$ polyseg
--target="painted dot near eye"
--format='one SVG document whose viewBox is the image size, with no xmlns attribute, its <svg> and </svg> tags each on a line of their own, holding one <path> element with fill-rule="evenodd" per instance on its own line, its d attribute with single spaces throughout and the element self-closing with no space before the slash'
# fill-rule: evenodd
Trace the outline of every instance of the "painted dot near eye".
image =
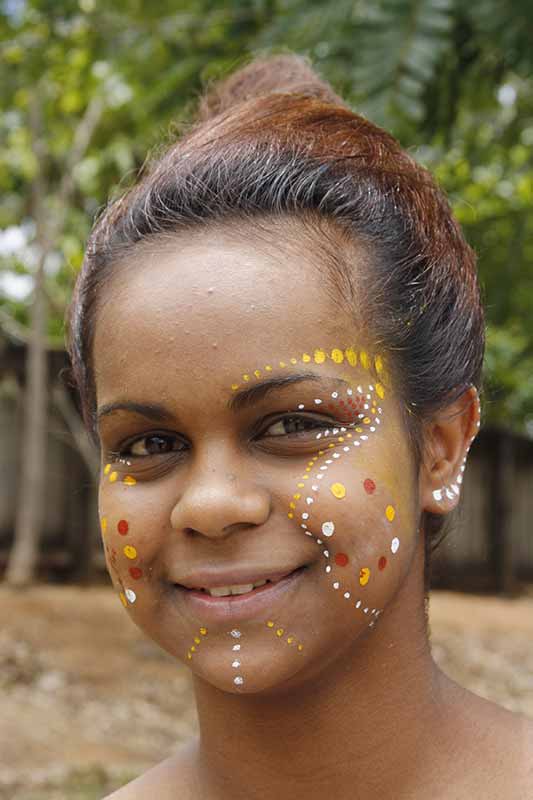
<svg viewBox="0 0 533 800">
<path fill-rule="evenodd" d="M 240 385 L 235 383 L 231 385 L 232 392 L 238 390 L 239 386 Z"/>
<path fill-rule="evenodd" d="M 360 354 L 359 358 L 361 365 L 364 369 L 368 369 L 369 364 L 369 360 L 368 355 L 364 350 Z"/>
<path fill-rule="evenodd" d="M 395 510 L 393 506 L 389 505 L 386 509 L 385 512 L 386 517 L 389 522 L 392 522 L 394 519 L 396 514 Z"/>
<path fill-rule="evenodd" d="M 294 365 L 298 364 L 297 363 L 297 359 L 293 357 L 293 358 L 290 359 L 290 363 Z"/>
<path fill-rule="evenodd" d="M 381 383 L 377 383 L 375 387 L 376 392 L 381 399 L 383 399 L 385 394 L 383 385 Z"/>
<path fill-rule="evenodd" d="M 271 370 L 273 369 L 271 365 L 266 365 L 265 367 L 265 371 L 269 372 L 273 371 Z"/>
<path fill-rule="evenodd" d="M 207 636 L 207 628 L 203 627 L 201 627 L 200 630 L 200 634 L 205 636 L 206 634 Z"/>
<path fill-rule="evenodd" d="M 128 545 L 123 548 L 123 552 L 126 557 L 133 560 L 137 557 L 137 551 L 135 547 L 130 545 Z"/>
<path fill-rule="evenodd" d="M 333 522 L 331 521 L 327 521 L 322 524 L 322 528 L 321 529 L 324 536 L 328 537 L 332 536 L 335 530 L 335 526 Z"/>
<path fill-rule="evenodd" d="M 326 359 L 326 352 L 320 349 L 318 349 L 314 351 L 314 359 L 315 363 L 320 364 L 324 363 Z"/>
<path fill-rule="evenodd" d="M 274 627 L 274 622 L 272 621 L 267 621 L 267 627 L 272 628 Z"/>
<path fill-rule="evenodd" d="M 387 564 L 387 560 L 385 556 L 381 556 L 378 562 L 378 566 L 379 570 L 383 570 L 386 566 Z"/>
<path fill-rule="evenodd" d="M 109 476 L 109 481 L 112 483 L 116 481 L 118 477 L 118 473 L 115 471 L 113 471 Z"/>
<path fill-rule="evenodd" d="M 370 569 L 368 568 L 363 568 L 360 570 L 359 577 L 359 582 L 361 586 L 365 586 L 368 582 L 370 578 Z"/>
<path fill-rule="evenodd" d="M 375 492 L 376 486 L 375 482 L 371 479 L 365 479 L 364 483 L 363 484 L 364 489 L 367 494 L 372 494 Z"/>
<path fill-rule="evenodd" d="M 335 363 L 339 364 L 343 362 L 344 360 L 344 354 L 341 349 L 335 348 L 334 348 L 331 353 L 331 358 L 334 362 Z"/>
<path fill-rule="evenodd" d="M 308 363 L 311 361 L 311 357 L 309 354 L 305 353 L 302 356 L 302 360 L 304 363 Z"/>
<path fill-rule="evenodd" d="M 349 563 L 349 557 L 344 553 L 337 553 L 334 559 L 337 566 L 344 567 Z"/>
<path fill-rule="evenodd" d="M 107 463 L 105 467 L 103 473 L 104 471 L 104 475 L 108 475 L 111 469 L 111 464 Z"/>
<path fill-rule="evenodd" d="M 123 484 L 130 486 L 136 485 L 137 481 L 133 476 L 129 475 L 127 475 L 123 480 Z"/>
<path fill-rule="evenodd" d="M 343 499 L 346 495 L 346 490 L 345 486 L 341 483 L 335 483 L 330 486 L 330 490 L 333 495 L 338 499 Z"/>
<path fill-rule="evenodd" d="M 136 594 L 133 590 L 129 589 L 126 589 L 125 592 L 126 597 L 129 602 L 133 604 L 136 600 Z"/>
<path fill-rule="evenodd" d="M 354 350 L 353 348 L 349 348 L 345 351 L 346 359 L 352 367 L 355 367 L 357 363 L 357 354 Z"/>
<path fill-rule="evenodd" d="M 257 378 L 259 378 L 261 377 L 261 373 L 260 370 L 255 370 L 254 372 L 254 376 Z"/>
<path fill-rule="evenodd" d="M 294 518 L 294 514 L 291 512 L 290 511 L 287 515 L 289 519 L 293 519 Z"/>
<path fill-rule="evenodd" d="M 302 644 L 299 644 L 297 647 L 298 651 L 302 652 L 304 648 Z"/>
<path fill-rule="evenodd" d="M 138 567 L 132 567 L 128 570 L 130 574 L 133 579 L 138 580 L 142 577 L 143 573 L 142 571 L 143 570 Z"/>
<path fill-rule="evenodd" d="M 283 636 L 284 630 L 283 628 L 278 628 L 276 631 L 276 635 L 279 637 Z"/>
<path fill-rule="evenodd" d="M 120 535 L 125 535 L 128 533 L 129 527 L 128 522 L 125 520 L 120 520 L 117 525 L 117 529 Z"/>
<path fill-rule="evenodd" d="M 394 537 L 392 540 L 391 545 L 391 550 L 394 555 L 397 552 L 399 548 L 400 542 L 398 537 Z"/>
</svg>

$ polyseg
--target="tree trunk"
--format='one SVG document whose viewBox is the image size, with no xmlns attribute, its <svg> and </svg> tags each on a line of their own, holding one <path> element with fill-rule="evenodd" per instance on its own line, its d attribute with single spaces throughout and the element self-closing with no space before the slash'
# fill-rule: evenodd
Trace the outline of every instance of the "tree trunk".
<svg viewBox="0 0 533 800">
<path fill-rule="evenodd" d="M 30 584 L 34 578 L 38 562 L 40 534 L 44 516 L 46 461 L 47 411 L 48 402 L 47 381 L 47 351 L 46 346 L 47 324 L 47 302 L 44 285 L 46 256 L 49 248 L 45 231 L 44 208 L 44 189 L 42 173 L 43 139 L 40 99 L 37 94 L 30 110 L 34 147 L 38 166 L 32 189 L 33 216 L 36 224 L 36 242 L 39 254 L 34 283 L 34 292 L 31 310 L 31 328 L 26 357 L 26 379 L 24 397 L 23 430 L 21 440 L 21 465 L 14 540 L 6 571 L 6 580 L 10 585 L 20 587 Z"/>
</svg>

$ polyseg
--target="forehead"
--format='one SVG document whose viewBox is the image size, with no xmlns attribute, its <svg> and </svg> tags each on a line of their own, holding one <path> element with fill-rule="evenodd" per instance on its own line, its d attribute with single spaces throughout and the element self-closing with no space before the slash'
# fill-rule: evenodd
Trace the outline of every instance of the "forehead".
<svg viewBox="0 0 533 800">
<path fill-rule="evenodd" d="M 212 229 L 176 236 L 157 246 L 143 248 L 126 263 L 121 263 L 103 292 L 97 317 L 94 345 L 94 363 L 99 404 L 134 386 L 140 388 L 152 386 L 156 375 L 161 388 L 175 381 L 189 385 L 208 376 L 215 387 L 229 386 L 240 372 L 254 369 L 275 358 L 284 358 L 313 347 L 344 347 L 354 336 L 354 326 L 331 283 L 328 267 L 319 254 L 286 230 L 280 230 L 276 239 L 252 234 L 248 236 Z"/>
</svg>

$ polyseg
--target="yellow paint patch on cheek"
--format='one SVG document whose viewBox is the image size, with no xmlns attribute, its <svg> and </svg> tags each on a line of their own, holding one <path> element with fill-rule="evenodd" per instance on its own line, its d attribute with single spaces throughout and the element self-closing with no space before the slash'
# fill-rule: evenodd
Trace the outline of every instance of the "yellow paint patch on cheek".
<svg viewBox="0 0 533 800">
<path fill-rule="evenodd" d="M 361 568 L 359 576 L 359 582 L 361 586 L 365 586 L 369 581 L 371 572 L 369 568 Z"/>
<path fill-rule="evenodd" d="M 136 558 L 137 558 L 137 551 L 135 547 L 131 545 L 127 545 L 123 548 L 123 552 L 126 557 L 132 560 Z"/>
<path fill-rule="evenodd" d="M 341 483 L 335 483 L 330 486 L 330 490 L 334 497 L 338 499 L 343 499 L 346 495 L 346 487 Z"/>
</svg>

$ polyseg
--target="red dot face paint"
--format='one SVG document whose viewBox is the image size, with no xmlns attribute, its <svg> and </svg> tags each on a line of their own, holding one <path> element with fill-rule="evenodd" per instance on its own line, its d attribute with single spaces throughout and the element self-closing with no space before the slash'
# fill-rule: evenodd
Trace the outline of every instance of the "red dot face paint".
<svg viewBox="0 0 533 800">
<path fill-rule="evenodd" d="M 128 570 L 132 578 L 136 580 L 140 579 L 142 576 L 142 570 L 138 567 L 132 567 Z"/>
<path fill-rule="evenodd" d="M 120 535 L 125 535 L 128 533 L 129 527 L 128 522 L 125 520 L 120 520 L 117 525 L 117 529 Z"/>
<path fill-rule="evenodd" d="M 383 570 L 386 566 L 387 564 L 387 560 L 385 556 L 381 556 L 378 562 L 378 566 L 379 570 Z"/>
<path fill-rule="evenodd" d="M 342 553 L 337 553 L 334 558 L 336 565 L 342 567 L 346 566 L 349 562 L 349 558 L 346 554 L 341 552 Z"/>
<path fill-rule="evenodd" d="M 367 494 L 371 494 L 375 493 L 376 485 L 374 481 L 370 479 L 366 479 L 363 484 L 365 490 Z"/>
</svg>

